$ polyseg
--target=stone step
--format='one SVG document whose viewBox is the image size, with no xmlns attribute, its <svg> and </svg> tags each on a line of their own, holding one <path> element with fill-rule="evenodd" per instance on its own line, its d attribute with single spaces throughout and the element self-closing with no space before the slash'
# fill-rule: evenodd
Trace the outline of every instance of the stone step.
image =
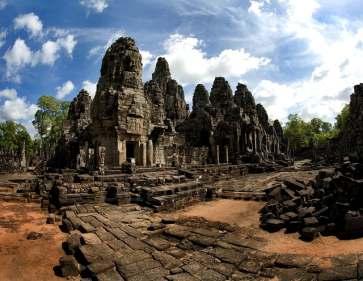
<svg viewBox="0 0 363 281">
<path fill-rule="evenodd" d="M 159 196 L 151 198 L 151 200 L 146 202 L 158 211 L 172 210 L 184 208 L 186 206 L 196 202 L 205 201 L 207 194 L 207 188 L 199 188 L 190 190 L 182 191 L 175 194 Z"/>
<path fill-rule="evenodd" d="M 177 170 L 173 167 L 143 167 L 137 166 L 136 169 L 136 173 L 138 174 L 142 173 L 155 172 L 163 172 Z M 122 167 L 112 167 L 110 168 L 105 170 L 105 175 L 123 174 L 122 169 Z"/>
<path fill-rule="evenodd" d="M 7 192 L 5 191 L 12 192 L 16 192 L 17 188 L 19 188 L 19 184 L 17 183 L 8 182 L 4 181 L 6 182 L 0 182 L 0 192 L 2 191 Z"/>
<path fill-rule="evenodd" d="M 35 193 L 34 192 L 28 193 L 13 193 L 15 192 L 7 193 L 4 192 L 0 193 L 0 200 L 12 202 L 14 201 L 17 202 L 25 202 L 40 203 L 41 201 L 41 197 Z"/>
<path fill-rule="evenodd" d="M 111 174 L 107 175 L 102 175 L 96 176 L 94 177 L 95 181 L 100 182 L 126 182 L 129 177 L 129 175 L 125 174 Z"/>
<path fill-rule="evenodd" d="M 164 185 L 169 183 L 170 184 L 174 183 L 175 184 L 184 182 L 188 179 L 183 175 L 152 175 L 141 176 L 135 176 L 131 177 L 128 179 L 129 183 L 133 186 L 155 186 Z"/>
<path fill-rule="evenodd" d="M 5 194 L 14 193 L 16 192 L 16 188 L 8 187 L 4 187 L 0 186 L 0 194 Z"/>
<path fill-rule="evenodd" d="M 220 191 L 222 192 L 217 192 L 217 196 L 224 199 L 246 200 L 253 200 L 258 201 L 265 200 L 266 198 L 266 194 L 263 192 L 232 192 Z"/>
<path fill-rule="evenodd" d="M 67 206 L 76 204 L 82 204 L 96 202 L 96 196 L 95 194 L 81 193 L 77 193 L 73 194 L 63 194 L 59 196 L 59 205 L 62 206 Z"/>
<path fill-rule="evenodd" d="M 141 196 L 147 200 L 151 199 L 151 198 L 160 196 L 176 194 L 185 191 L 192 190 L 200 188 L 204 185 L 202 184 L 194 181 L 192 182 L 188 182 L 179 184 L 167 185 L 160 186 L 154 187 L 145 187 L 141 188 L 140 192 Z"/>
<path fill-rule="evenodd" d="M 154 172 L 161 172 L 170 171 L 177 170 L 173 167 L 137 167 L 136 171 L 137 173 Z"/>
</svg>

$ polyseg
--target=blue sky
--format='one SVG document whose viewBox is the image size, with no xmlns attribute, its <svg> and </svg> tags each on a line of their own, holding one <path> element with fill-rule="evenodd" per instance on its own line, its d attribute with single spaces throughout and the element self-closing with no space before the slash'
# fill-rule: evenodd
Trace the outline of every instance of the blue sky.
<svg viewBox="0 0 363 281">
<path fill-rule="evenodd" d="M 290 113 L 298 113 L 307 119 L 317 116 L 332 122 L 344 104 L 348 102 L 353 86 L 363 80 L 363 24 L 361 3 L 357 0 L 338 1 L 332 0 L 177 0 L 170 1 L 160 0 L 58 0 L 48 1 L 0 0 L 0 120 L 9 119 L 20 122 L 33 131 L 31 124 L 38 97 L 42 95 L 52 95 L 65 100 L 71 100 L 82 87 L 94 94 L 103 55 L 107 47 L 119 36 L 127 35 L 135 38 L 143 56 L 144 66 L 144 82 L 150 79 L 157 57 L 164 56 L 168 59 L 173 77 L 183 85 L 189 102 L 196 84 L 203 83 L 210 89 L 214 76 L 226 76 L 234 90 L 238 82 L 246 83 L 258 101 L 266 107 L 271 119 L 278 118 L 284 122 Z"/>
</svg>

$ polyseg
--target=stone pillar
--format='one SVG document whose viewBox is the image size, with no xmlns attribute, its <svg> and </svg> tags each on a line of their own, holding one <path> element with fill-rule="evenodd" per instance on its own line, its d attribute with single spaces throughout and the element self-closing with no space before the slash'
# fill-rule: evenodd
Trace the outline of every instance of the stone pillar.
<svg viewBox="0 0 363 281">
<path fill-rule="evenodd" d="M 280 144 L 279 140 L 277 140 L 276 149 L 276 153 L 279 154 L 280 154 Z"/>
<path fill-rule="evenodd" d="M 257 135 L 257 152 L 263 152 L 263 144 L 262 146 L 263 139 L 263 135 L 260 131 Z"/>
<path fill-rule="evenodd" d="M 153 166 L 154 162 L 153 155 L 154 157 L 153 153 L 154 154 L 153 144 L 152 140 L 148 140 L 147 155 L 147 163 L 149 166 Z"/>
<path fill-rule="evenodd" d="M 147 164 L 147 145 L 146 143 L 142 143 L 142 165 L 145 167 Z"/>
<path fill-rule="evenodd" d="M 99 146 L 98 149 L 98 159 L 97 163 L 98 169 L 101 175 L 103 175 L 104 174 L 105 166 L 106 148 L 105 146 Z"/>
<path fill-rule="evenodd" d="M 25 141 L 22 146 L 21 159 L 20 164 L 21 168 L 25 170 L 27 166 L 26 154 L 25 143 Z"/>
<path fill-rule="evenodd" d="M 93 148 L 89 148 L 88 150 L 87 165 L 87 169 L 92 170 L 94 169 L 94 164 L 95 160 L 94 159 L 94 150 Z"/>
<path fill-rule="evenodd" d="M 86 166 L 87 159 L 86 152 L 84 147 L 81 147 L 79 153 L 79 167 L 77 168 L 85 168 Z"/>
<path fill-rule="evenodd" d="M 228 146 L 225 146 L 225 151 L 226 163 L 229 163 L 229 151 Z"/>
<path fill-rule="evenodd" d="M 120 140 L 119 138 L 118 143 L 118 166 L 121 166 L 125 161 L 126 163 L 126 141 L 124 140 Z"/>
<path fill-rule="evenodd" d="M 252 143 L 253 141 L 252 145 L 253 151 L 255 154 L 257 151 L 256 146 L 257 148 L 257 142 L 256 138 L 257 134 L 256 135 L 256 130 L 253 130 L 253 138 Z"/>
<path fill-rule="evenodd" d="M 80 154 L 78 153 L 76 157 L 76 170 L 79 170 L 80 168 Z"/>
<path fill-rule="evenodd" d="M 237 134 L 236 147 L 236 151 L 239 156 L 240 153 L 240 136 L 241 135 Z"/>
<path fill-rule="evenodd" d="M 220 163 L 220 156 L 219 145 L 217 145 L 216 148 L 216 164 L 219 165 Z"/>
</svg>

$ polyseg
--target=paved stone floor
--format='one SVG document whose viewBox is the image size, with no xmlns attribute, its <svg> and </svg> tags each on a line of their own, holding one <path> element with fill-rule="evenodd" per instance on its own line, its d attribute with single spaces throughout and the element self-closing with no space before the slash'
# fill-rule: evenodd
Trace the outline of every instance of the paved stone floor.
<svg viewBox="0 0 363 281">
<path fill-rule="evenodd" d="M 64 222 L 69 228 L 73 227 L 77 229 L 72 231 L 69 240 L 80 236 L 81 245 L 74 244 L 76 249 L 73 254 L 81 264 L 81 268 L 86 276 L 90 276 L 97 280 L 167 280 L 171 281 L 206 280 L 306 280 L 360 280 L 363 276 L 363 257 L 357 254 L 341 255 L 337 257 L 320 259 L 304 255 L 262 252 L 267 240 L 248 235 L 237 226 L 224 223 L 213 222 L 200 218 L 187 217 L 178 219 L 171 218 L 169 214 L 161 214 L 155 215 L 148 209 L 133 205 L 114 206 L 105 204 L 97 205 L 84 205 L 65 212 Z"/>
</svg>

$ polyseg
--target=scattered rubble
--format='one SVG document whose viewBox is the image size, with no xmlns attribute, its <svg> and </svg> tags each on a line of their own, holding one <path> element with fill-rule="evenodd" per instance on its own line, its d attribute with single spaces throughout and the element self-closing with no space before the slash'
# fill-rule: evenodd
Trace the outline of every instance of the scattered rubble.
<svg viewBox="0 0 363 281">
<path fill-rule="evenodd" d="M 261 226 L 268 231 L 278 231 L 286 227 L 286 232 L 299 232 L 304 240 L 312 240 L 320 234 L 325 235 L 336 235 L 348 238 L 363 234 L 363 204 L 361 199 L 363 195 L 362 183 L 363 165 L 359 163 L 352 163 L 347 161 L 338 168 L 321 170 L 315 180 L 308 183 L 297 180 L 285 180 L 283 183 L 266 190 L 267 196 L 269 200 L 261 212 Z"/>
</svg>

